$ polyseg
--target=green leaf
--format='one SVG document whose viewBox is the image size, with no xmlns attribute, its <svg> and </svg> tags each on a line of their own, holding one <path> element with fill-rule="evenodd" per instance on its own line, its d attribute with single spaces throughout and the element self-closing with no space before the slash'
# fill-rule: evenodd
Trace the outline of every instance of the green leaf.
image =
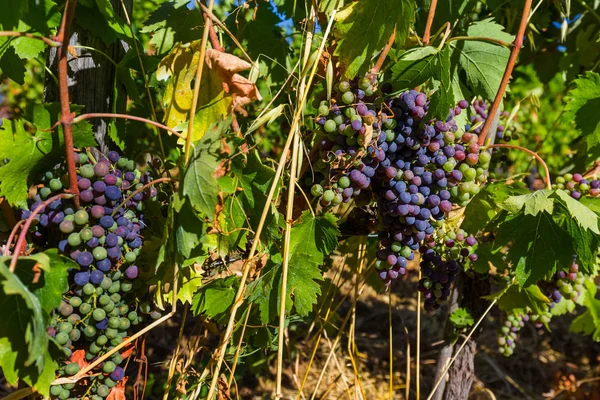
<svg viewBox="0 0 600 400">
<path fill-rule="evenodd" d="M 14 349 L 27 349 L 22 358 L 24 367 L 36 366 L 38 374 L 43 373 L 48 339 L 46 331 L 46 323 L 42 307 L 38 299 L 16 275 L 10 272 L 4 261 L 0 261 L 0 283 L 2 287 L 0 294 L 0 308 L 4 313 L 3 322 L 0 328 L 0 338 L 8 337 Z"/>
<path fill-rule="evenodd" d="M 430 102 L 428 112 L 428 117 L 437 117 L 443 120 L 448 116 L 450 107 L 454 105 L 454 98 L 451 74 L 450 52 L 449 48 L 445 48 L 434 56 L 435 62 L 433 67 L 436 90 L 432 96 Z"/>
<path fill-rule="evenodd" d="M 462 308 L 458 308 L 452 312 L 449 318 L 452 323 L 458 328 L 460 329 L 472 326 L 475 322 L 470 312 L 466 308 L 460 307 Z"/>
<path fill-rule="evenodd" d="M 150 45 L 154 46 L 158 55 L 163 54 L 171 50 L 176 43 L 188 43 L 201 38 L 203 29 L 203 15 L 197 10 L 191 10 L 186 7 L 187 2 L 179 1 L 177 5 L 172 2 L 167 2 L 163 4 L 149 16 L 140 32 L 151 34 Z"/>
<path fill-rule="evenodd" d="M 583 299 L 583 303 L 587 309 L 584 313 L 573 320 L 569 328 L 570 332 L 581 333 L 591 336 L 593 340 L 600 342 L 600 300 L 595 298 L 597 290 L 595 284 L 591 281 L 587 281 L 586 284 L 585 298 Z"/>
<path fill-rule="evenodd" d="M 11 47 L 5 51 L 0 60 L 0 73 L 4 74 L 15 82 L 20 85 L 24 85 L 25 79 L 24 81 L 26 70 L 24 62 L 15 52 L 14 48 Z M 4 46 L 8 41 L 0 41 L 0 46 Z"/>
<path fill-rule="evenodd" d="M 550 310 L 552 316 L 557 316 L 564 315 L 570 313 L 572 313 L 576 308 L 576 303 L 572 300 L 566 299 L 564 296 L 559 302 L 554 304 L 554 305 Z"/>
<path fill-rule="evenodd" d="M 512 196 L 502 202 L 501 207 L 505 209 L 511 213 L 515 214 L 523 210 L 525 215 L 530 215 L 535 216 L 541 212 L 545 212 L 549 214 L 553 214 L 554 200 L 552 197 L 555 191 L 547 190 L 539 190 L 532 193 L 518 196 Z"/>
<path fill-rule="evenodd" d="M 109 27 L 115 32 L 120 39 L 129 42 L 132 34 L 124 20 L 115 12 L 113 6 L 109 0 L 96 0 L 97 6 L 104 18 L 103 19 L 107 22 Z"/>
<path fill-rule="evenodd" d="M 372 0 L 352 2 L 337 14 L 334 34 L 338 41 L 334 54 L 338 56 L 347 78 L 354 78 L 357 74 L 366 72 L 368 64 L 373 56 L 383 48 L 392 33 L 395 26 L 397 44 L 402 45 L 414 21 L 415 3 L 408 0 Z"/>
<path fill-rule="evenodd" d="M 597 215 L 590 209 L 573 198 L 564 191 L 560 190 L 556 190 L 556 195 L 565 207 L 571 217 L 585 230 L 589 230 L 598 235 L 600 235 L 600 231 L 598 227 L 599 220 Z"/>
<path fill-rule="evenodd" d="M 555 222 L 552 216 L 546 212 L 540 212 L 535 215 L 521 213 L 504 221 L 498 229 L 496 241 L 499 246 L 512 244 L 507 253 L 508 258 L 516 267 L 516 274 L 518 282 L 521 286 L 529 286 L 546 277 L 551 275 L 571 261 L 573 252 L 568 250 L 571 243 L 571 236 Z"/>
<path fill-rule="evenodd" d="M 565 112 L 564 111 L 565 118 L 569 119 L 575 122 L 576 128 L 586 137 L 587 147 L 590 149 L 600 144 L 600 115 L 597 111 L 600 107 L 600 74 L 588 71 L 586 74 L 575 80 L 575 88 L 569 91 L 566 101 Z"/>
<path fill-rule="evenodd" d="M 316 217 L 305 211 L 301 217 L 299 222 L 292 227 L 290 240 L 288 274 L 288 280 L 286 288 L 286 308 L 289 313 L 294 305 L 298 316 L 308 316 L 320 293 L 319 281 L 323 280 L 319 266 L 323 264 L 325 256 L 335 249 L 339 232 L 336 225 L 336 217 L 332 214 Z M 262 323 L 267 323 L 278 317 L 278 306 L 281 296 L 282 258 L 278 255 L 271 257 L 262 276 L 248 286 L 247 300 L 258 304 Z"/>
<path fill-rule="evenodd" d="M 449 42 L 449 46 L 452 50 L 453 54 L 452 58 L 457 57 L 460 65 L 465 72 L 468 85 L 475 95 L 479 95 L 488 100 L 494 99 L 498 89 L 510 54 L 510 50 L 502 46 L 487 42 L 474 40 L 460 41 L 458 40 Z M 466 35 L 472 37 L 488 37 L 508 42 L 512 42 L 513 36 L 503 31 L 503 27 L 495 22 L 491 19 L 487 19 L 473 23 L 468 29 Z"/>
<path fill-rule="evenodd" d="M 491 300 L 498 299 L 498 304 L 499 308 L 508 314 L 514 313 L 519 314 L 527 314 L 529 309 L 538 315 L 546 311 L 547 305 L 550 301 L 541 291 L 537 285 L 532 285 L 525 287 L 520 287 L 517 285 L 512 284 L 500 291 L 484 298 Z"/>
<path fill-rule="evenodd" d="M 391 82 L 395 91 L 406 89 L 411 89 L 422 84 L 435 75 L 434 72 L 436 57 L 438 50 L 430 46 L 411 49 L 403 53 L 400 58 L 391 68 Z"/>
<path fill-rule="evenodd" d="M 218 201 L 218 180 L 214 175 L 217 168 L 220 155 L 220 137 L 229 127 L 231 123 L 231 119 L 219 122 L 213 125 L 200 140 L 194 143 L 194 148 L 184 177 L 183 186 L 183 193 L 190 201 L 190 203 L 194 209 L 206 216 L 211 220 L 213 219 Z"/>
<path fill-rule="evenodd" d="M 248 232 L 244 228 L 249 228 L 256 232 L 265 205 L 270 208 L 265 220 L 263 231 L 261 235 L 261 241 L 268 243 L 280 237 L 280 229 L 283 225 L 284 221 L 274 204 L 266 205 L 266 199 L 275 175 L 275 170 L 263 164 L 258 150 L 251 150 L 245 160 L 241 157 L 234 158 L 231 163 L 231 171 L 234 178 L 237 191 L 226 199 L 226 206 L 224 207 L 221 224 L 225 227 L 223 231 L 230 232 L 229 239 L 231 246 L 245 248 L 244 240 Z"/>
<path fill-rule="evenodd" d="M 229 310 L 233 304 L 239 285 L 239 278 L 236 275 L 225 278 L 216 279 L 200 288 L 194 296 L 191 309 L 195 315 L 204 314 L 220 323 L 225 322 L 229 316 Z"/>
<path fill-rule="evenodd" d="M 469 232 L 475 233 L 484 229 L 498 214 L 502 209 L 497 206 L 505 201 L 511 196 L 530 192 L 527 188 L 515 184 L 511 185 L 504 181 L 490 183 L 483 187 L 478 194 L 473 197 L 465 209 L 464 219 L 460 227 Z"/>
</svg>

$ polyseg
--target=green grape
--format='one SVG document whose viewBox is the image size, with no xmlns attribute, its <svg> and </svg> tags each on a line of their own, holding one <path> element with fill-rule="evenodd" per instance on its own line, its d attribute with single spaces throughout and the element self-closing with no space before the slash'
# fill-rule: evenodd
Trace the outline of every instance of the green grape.
<svg viewBox="0 0 600 400">
<path fill-rule="evenodd" d="M 110 278 L 106 277 L 105 277 L 101 283 L 100 286 L 102 289 L 107 290 L 111 287 L 112 283 L 112 281 Z M 114 298 L 113 301 L 115 301 Z M 112 300 L 112 295 L 111 298 Z"/>
<path fill-rule="evenodd" d="M 110 392 L 110 388 L 108 386 L 104 385 L 100 385 L 97 389 L 97 393 L 101 398 L 107 397 Z M 114 371 L 114 368 L 113 369 Z"/>
<path fill-rule="evenodd" d="M 119 327 L 120 319 L 117 317 L 111 317 L 110 319 L 109 317 L 108 324 L 109 328 L 115 329 Z"/>
<path fill-rule="evenodd" d="M 40 196 L 42 199 L 46 199 L 52 192 L 52 191 L 50 188 L 46 187 L 42 187 L 39 192 Z"/>
<path fill-rule="evenodd" d="M 143 303 L 141 303 L 138 308 L 140 312 L 146 314 L 150 313 L 151 309 L 151 305 L 149 303 L 145 302 Z"/>
<path fill-rule="evenodd" d="M 110 344 L 114 346 L 116 346 L 120 344 L 123 340 L 123 338 L 122 337 L 118 335 L 113 339 L 111 339 Z"/>
<path fill-rule="evenodd" d="M 345 81 L 341 81 L 338 85 L 338 90 L 343 93 L 343 92 L 347 92 L 351 87 L 349 82 Z"/>
<path fill-rule="evenodd" d="M 99 296 L 103 294 L 104 290 L 105 289 L 103 289 L 99 286 L 95 288 L 95 292 L 97 296 Z"/>
<path fill-rule="evenodd" d="M 154 320 L 158 320 L 157 319 L 161 318 L 161 313 L 158 311 L 154 310 L 150 313 L 150 317 Z"/>
<path fill-rule="evenodd" d="M 127 330 L 130 326 L 130 320 L 127 318 L 121 318 L 120 321 L 119 325 L 119 329 L 123 331 Z M 137 318 L 137 314 L 134 318 L 134 319 Z"/>
<path fill-rule="evenodd" d="M 345 188 L 349 187 L 351 183 L 349 177 L 345 176 L 343 176 L 338 180 L 338 184 L 341 188 Z"/>
<path fill-rule="evenodd" d="M 88 283 L 84 285 L 82 289 L 83 293 L 89 296 L 95 293 L 95 288 L 93 284 L 89 283 Z"/>
<path fill-rule="evenodd" d="M 69 322 L 62 322 L 58 324 L 58 330 L 67 334 L 71 332 L 73 328 L 73 325 Z"/>
<path fill-rule="evenodd" d="M 59 332 L 61 333 L 56 334 L 55 339 L 61 346 L 66 344 L 68 342 L 69 338 L 68 334 L 64 332 Z"/>
<path fill-rule="evenodd" d="M 99 261 L 105 259 L 107 256 L 107 251 L 105 248 L 101 247 L 97 247 L 93 249 L 92 253 L 94 257 L 94 259 Z"/>
<path fill-rule="evenodd" d="M 136 259 L 136 257 L 135 253 L 131 252 L 129 252 L 125 254 L 125 260 L 130 263 L 133 263 Z"/>
<path fill-rule="evenodd" d="M 127 318 L 131 321 L 132 321 L 136 319 L 138 315 L 136 311 L 132 311 L 128 313 Z"/>
<path fill-rule="evenodd" d="M 333 201 L 335 197 L 335 193 L 331 190 L 326 190 L 323 194 L 323 198 L 324 200 L 329 202 Z"/>
<path fill-rule="evenodd" d="M 115 304 L 111 301 L 109 303 L 102 307 L 102 309 L 108 313 L 112 312 L 115 308 Z"/>
<path fill-rule="evenodd" d="M 108 290 L 108 292 L 112 294 L 120 291 L 120 282 L 118 281 L 113 281 L 113 282 Z"/>
<path fill-rule="evenodd" d="M 337 125 L 334 120 L 330 120 L 327 120 L 323 126 L 324 131 L 330 133 L 337 131 Z"/>
<path fill-rule="evenodd" d="M 123 361 L 123 357 L 118 352 L 114 354 L 111 359 L 115 364 L 119 365 Z"/>
<path fill-rule="evenodd" d="M 83 228 L 80 232 L 79 234 L 81 239 L 86 242 L 92 239 L 93 235 L 92 230 L 88 228 Z"/>
<path fill-rule="evenodd" d="M 92 307 L 91 304 L 87 303 L 82 303 L 79 308 L 79 312 L 84 315 L 86 315 L 90 312 Z"/>
<path fill-rule="evenodd" d="M 81 331 L 77 330 L 79 329 L 73 329 L 69 334 L 69 336 L 70 340 L 74 342 L 80 339 L 81 335 Z"/>
<path fill-rule="evenodd" d="M 89 218 L 89 217 L 88 213 L 84 210 L 78 210 L 74 215 L 74 222 L 79 225 L 84 225 L 88 222 Z"/>
<path fill-rule="evenodd" d="M 119 306 L 119 311 L 120 315 L 126 315 L 129 311 L 129 307 L 126 305 L 123 305 Z"/>
<path fill-rule="evenodd" d="M 74 307 L 79 307 L 82 303 L 82 301 L 80 297 L 74 296 L 69 299 L 69 304 Z"/>
<path fill-rule="evenodd" d="M 129 292 L 132 288 L 133 284 L 130 282 L 125 282 L 121 283 L 121 291 L 126 293 Z"/>
<path fill-rule="evenodd" d="M 118 281 L 122 275 L 121 271 L 119 270 L 117 270 L 112 274 L 111 279 L 114 281 Z"/>
<path fill-rule="evenodd" d="M 84 334 L 87 338 L 91 338 L 95 336 L 97 332 L 96 328 L 93 325 L 89 325 L 85 327 L 83 332 Z"/>
<path fill-rule="evenodd" d="M 107 295 L 101 295 L 98 299 L 99 304 L 102 306 L 104 306 L 108 304 L 111 300 L 109 296 Z"/>
<path fill-rule="evenodd" d="M 352 92 L 348 91 L 342 95 L 342 102 L 346 104 L 352 104 L 354 101 L 354 95 Z"/>
<path fill-rule="evenodd" d="M 97 321 L 102 321 L 106 316 L 106 312 L 102 309 L 98 308 L 94 310 L 92 314 L 93 319 Z"/>
<path fill-rule="evenodd" d="M 109 328 L 108 327 L 105 331 L 105 334 L 108 339 L 113 339 L 116 337 L 117 337 L 118 332 L 117 329 Z"/>
<path fill-rule="evenodd" d="M 66 365 L 65 370 L 66 374 L 71 375 L 75 375 L 80 369 L 79 365 L 76 363 L 73 362 Z"/>
<path fill-rule="evenodd" d="M 114 387 L 116 384 L 116 382 L 110 378 L 106 378 L 104 382 L 104 384 L 110 388 Z"/>
<path fill-rule="evenodd" d="M 113 372 L 116 367 L 115 363 L 111 361 L 105 361 L 103 364 L 102 368 L 103 372 L 107 373 L 109 374 Z"/>
<path fill-rule="evenodd" d="M 94 342 L 89 345 L 88 351 L 93 354 L 97 354 L 103 349 L 96 343 Z"/>
<path fill-rule="evenodd" d="M 68 243 L 70 246 L 75 247 L 79 246 L 82 242 L 79 233 L 74 232 L 70 234 L 67 239 Z"/>
<path fill-rule="evenodd" d="M 61 393 L 62 389 L 63 388 L 59 385 L 55 385 L 50 387 L 50 392 L 53 396 L 57 396 Z"/>
<path fill-rule="evenodd" d="M 70 396 L 70 391 L 64 388 L 58 396 L 59 399 L 63 400 L 67 400 Z"/>
<path fill-rule="evenodd" d="M 80 167 L 80 172 L 81 176 L 82 176 L 89 179 L 94 177 L 94 168 L 93 166 L 89 164 L 85 164 Z"/>
<path fill-rule="evenodd" d="M 49 183 L 49 188 L 53 191 L 55 192 L 60 190 L 64 187 L 63 186 L 60 180 L 55 178 L 53 179 L 51 179 Z"/>
</svg>

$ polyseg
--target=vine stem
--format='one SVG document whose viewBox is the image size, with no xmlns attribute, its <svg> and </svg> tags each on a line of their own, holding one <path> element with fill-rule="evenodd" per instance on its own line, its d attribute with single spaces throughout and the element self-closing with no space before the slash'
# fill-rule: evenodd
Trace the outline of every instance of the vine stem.
<svg viewBox="0 0 600 400">
<path fill-rule="evenodd" d="M 447 40 L 447 44 L 453 41 L 460 41 L 458 40 L 467 41 L 481 41 L 488 42 L 499 45 L 505 47 L 509 48 L 513 45 L 511 43 L 497 39 L 489 37 L 477 36 L 457 36 L 450 38 Z"/>
<path fill-rule="evenodd" d="M 500 106 L 511 76 L 519 53 L 523 44 L 523 40 L 528 21 L 529 15 L 531 8 L 532 0 L 525 0 L 523 11 L 518 31 L 513 44 L 508 62 L 499 88 L 491 108 L 488 113 L 488 117 L 485 122 L 481 130 L 478 141 L 478 145 L 483 145 L 488 131 L 492 125 L 494 118 L 493 118 Z"/>
<path fill-rule="evenodd" d="M 114 208 L 113 213 L 112 211 L 111 216 L 113 216 L 117 213 L 119 209 L 126 205 L 126 203 L 132 199 L 135 195 L 140 193 L 146 189 L 147 188 L 157 183 L 164 182 L 175 181 L 171 178 L 167 177 L 162 177 L 164 178 L 159 178 L 148 183 L 136 190 L 121 202 L 118 206 Z"/>
<path fill-rule="evenodd" d="M 430 33 L 432 26 L 433 21 L 436 10 L 437 4 L 437 0 L 431 0 L 430 7 L 428 13 L 425 30 L 423 35 L 423 39 L 422 41 L 424 45 L 428 45 L 429 43 L 430 37 Z"/>
<path fill-rule="evenodd" d="M 146 123 L 162 129 L 167 131 L 176 136 L 182 139 L 186 139 L 183 135 L 175 130 L 155 121 L 141 117 L 130 115 L 125 114 L 109 113 L 85 113 L 87 114 L 82 114 L 74 118 L 72 122 L 77 123 L 81 121 L 93 118 L 117 118 L 137 121 Z"/>
<path fill-rule="evenodd" d="M 395 24 L 392 32 L 385 46 L 380 54 L 376 63 L 372 69 L 371 68 L 371 73 L 376 74 L 379 72 L 395 40 L 396 32 L 396 26 Z"/>
<path fill-rule="evenodd" d="M 549 190 L 552 188 L 550 179 L 550 175 L 548 167 L 544 160 L 535 152 L 526 148 L 517 145 L 503 144 L 492 144 L 485 147 L 490 148 L 507 148 L 520 150 L 526 152 L 536 158 L 542 165 L 544 169 L 545 175 L 546 175 L 544 180 L 547 188 Z"/>
<path fill-rule="evenodd" d="M 0 31 L 0 37 L 24 37 L 32 39 L 40 40 L 52 47 L 58 47 L 62 46 L 62 42 L 53 39 L 38 35 L 34 35 L 30 33 L 13 31 Z"/>
<path fill-rule="evenodd" d="M 192 100 L 192 104 L 190 109 L 187 133 L 185 145 L 185 163 L 187 164 L 189 157 L 189 153 L 191 145 L 194 121 L 198 101 L 202 78 L 202 74 L 205 63 L 205 57 L 209 31 L 209 27 L 211 24 L 206 23 L 206 19 L 205 21 L 201 43 L 201 46 L 195 78 L 194 90 Z M 208 9 L 211 13 L 214 5 L 214 0 L 210 0 L 209 3 Z"/>
<path fill-rule="evenodd" d="M 74 149 L 72 133 L 73 115 L 70 109 L 68 81 L 68 63 L 67 56 L 70 37 L 69 32 L 72 21 L 77 0 L 67 0 L 57 39 L 62 45 L 58 50 L 58 70 L 59 92 L 61 115 L 60 119 L 63 126 L 63 132 L 68 173 L 70 185 L 69 186 L 69 192 L 75 195 L 74 201 L 76 208 L 80 208 L 79 190 L 77 180 L 76 168 L 74 156 Z"/>
<path fill-rule="evenodd" d="M 289 134 L 282 151 L 278 166 L 266 200 L 266 206 L 264 207 L 248 257 L 243 266 L 238 290 L 230 312 L 229 320 L 216 355 L 217 360 L 214 368 L 210 387 L 206 398 L 211 399 L 214 397 L 221 367 L 227 350 L 229 338 L 231 337 L 236 320 L 236 315 L 237 311 L 242 304 L 245 291 L 245 285 L 250 271 L 251 261 L 254 257 L 265 222 L 266 218 L 271 206 L 278 182 L 283 172 L 288 151 L 292 143 L 293 135 Z M 299 103 L 291 125 L 290 132 L 297 130 L 300 120 L 308 95 L 307 91 L 301 94 Z M 337 7 L 333 11 L 319 47 L 317 59 L 322 54 L 328 37 L 331 31 L 335 15 L 337 14 Z M 316 73 L 318 67 L 318 63 L 314 63 L 306 86 L 311 87 L 313 79 Z"/>
<path fill-rule="evenodd" d="M 428 396 L 427 400 L 431 400 L 436 391 L 440 384 L 444 379 L 446 374 L 462 350 L 466 345 L 473 334 L 483 320 L 487 315 L 491 309 L 496 303 L 498 299 L 494 299 L 483 314 L 472 328 L 467 336 L 459 348 L 456 353 L 449 362 L 438 380 L 432 390 L 431 394 Z"/>
<path fill-rule="evenodd" d="M 4 251 L 3 252 L 3 256 L 7 256 L 11 255 L 9 250 L 11 245 L 13 241 L 16 236 L 16 234 L 19 229 L 25 223 L 25 219 L 17 222 L 13 228 L 5 245 Z M 15 248 L 15 253 L 20 253 L 20 249 Z"/>
<path fill-rule="evenodd" d="M 10 272 L 14 273 L 16 268 L 17 261 L 20 254 L 20 249 L 24 246 L 26 238 L 27 233 L 35 216 L 39 214 L 46 206 L 56 200 L 61 199 L 72 198 L 74 195 L 70 193 L 62 193 L 55 196 L 49 198 L 40 204 L 32 211 L 30 215 L 26 220 L 22 228 L 15 246 L 16 252 L 13 254 L 9 268 Z"/>
</svg>

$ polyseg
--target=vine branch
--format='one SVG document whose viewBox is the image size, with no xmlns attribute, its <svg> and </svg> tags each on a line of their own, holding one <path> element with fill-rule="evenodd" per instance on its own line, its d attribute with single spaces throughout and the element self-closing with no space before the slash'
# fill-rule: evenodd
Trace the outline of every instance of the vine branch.
<svg viewBox="0 0 600 400">
<path fill-rule="evenodd" d="M 17 261 L 22 248 L 25 243 L 27 233 L 35 216 L 39 214 L 46 206 L 55 201 L 59 199 L 66 199 L 71 198 L 75 195 L 68 193 L 62 193 L 55 196 L 49 198 L 40 204 L 32 211 L 30 215 L 26 220 L 22 228 L 15 246 L 15 251 L 11 260 L 9 268 L 10 272 L 14 273 L 16 268 Z"/>
<path fill-rule="evenodd" d="M 493 103 L 489 111 L 488 116 L 481 130 L 478 141 L 479 145 L 483 145 L 488 131 L 492 124 L 494 119 L 493 117 L 499 108 L 501 102 L 507 87 L 515 65 L 517 57 L 523 44 L 523 39 L 527 25 L 532 2 L 532 0 L 525 0 L 525 3 L 518 31 L 513 44 L 508 62 L 499 88 Z"/>
<path fill-rule="evenodd" d="M 55 40 L 46 37 L 25 32 L 9 31 L 0 31 L 0 37 L 24 37 L 32 39 L 40 40 L 52 47 L 58 47 L 62 46 L 62 42 Z"/>
<path fill-rule="evenodd" d="M 371 68 L 371 73 L 376 74 L 379 72 L 395 40 L 396 32 L 396 25 L 394 25 L 394 28 L 385 46 L 380 54 L 376 63 L 372 69 Z"/>
<path fill-rule="evenodd" d="M 146 123 L 157 127 L 167 131 L 180 138 L 185 140 L 185 136 L 175 130 L 155 121 L 141 117 L 130 115 L 125 114 L 107 113 L 86 113 L 78 116 L 73 119 L 72 123 L 77 123 L 87 119 L 96 118 L 117 118 L 137 121 Z"/>
<path fill-rule="evenodd" d="M 62 45 L 58 50 L 58 69 L 59 93 L 61 112 L 60 120 L 63 128 L 67 166 L 70 185 L 68 191 L 75 195 L 74 201 L 77 208 L 80 208 L 79 190 L 77 180 L 76 167 L 74 157 L 74 150 L 72 132 L 73 115 L 70 109 L 68 81 L 68 62 L 67 58 L 69 41 L 70 37 L 69 32 L 72 21 L 77 0 L 67 0 L 57 39 Z"/>
<path fill-rule="evenodd" d="M 422 41 L 424 45 L 428 45 L 429 43 L 430 37 L 430 33 L 437 5 L 437 0 L 432 0 L 430 4 L 430 7 L 428 13 L 425 30 L 423 35 L 423 39 Z"/>
<path fill-rule="evenodd" d="M 475 36 L 457 36 L 450 38 L 447 40 L 447 44 L 453 41 L 463 40 L 464 41 L 481 41 L 488 42 L 499 45 L 504 47 L 511 48 L 513 44 L 512 44 L 508 42 L 493 38 L 489 37 Z"/>
<path fill-rule="evenodd" d="M 536 158 L 544 168 L 545 176 L 545 182 L 547 190 L 552 188 L 550 179 L 550 175 L 548 167 L 544 160 L 535 152 L 521 146 L 508 144 L 492 144 L 487 146 L 487 148 L 508 148 L 520 150 L 526 152 Z"/>
</svg>

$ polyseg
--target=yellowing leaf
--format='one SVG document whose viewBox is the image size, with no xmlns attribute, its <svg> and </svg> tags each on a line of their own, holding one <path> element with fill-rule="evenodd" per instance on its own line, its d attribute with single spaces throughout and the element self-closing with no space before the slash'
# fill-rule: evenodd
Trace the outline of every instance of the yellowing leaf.
<svg viewBox="0 0 600 400">
<path fill-rule="evenodd" d="M 180 126 L 188 120 L 192 104 L 194 83 L 200 52 L 200 42 L 196 41 L 188 45 L 177 45 L 171 53 L 160 62 L 157 72 L 158 80 L 168 80 L 163 99 L 163 103 L 166 108 L 165 124 L 172 128 Z M 202 80 L 198 100 L 198 104 L 192 134 L 192 141 L 196 141 L 202 138 L 209 126 L 231 113 L 233 100 L 223 89 L 222 80 L 217 71 L 204 67 L 202 75 Z"/>
</svg>

